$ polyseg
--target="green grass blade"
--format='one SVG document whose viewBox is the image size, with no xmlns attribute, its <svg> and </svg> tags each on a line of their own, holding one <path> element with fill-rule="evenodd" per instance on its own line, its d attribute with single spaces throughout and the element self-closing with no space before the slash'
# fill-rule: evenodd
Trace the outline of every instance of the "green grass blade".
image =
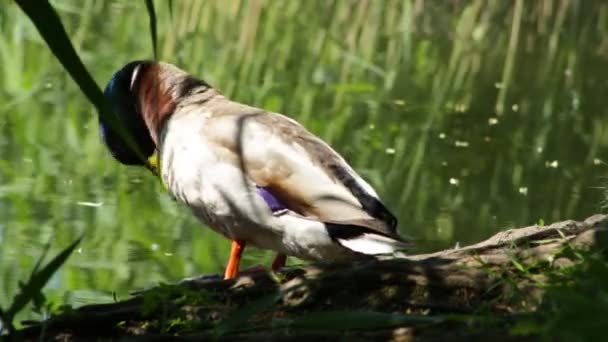
<svg viewBox="0 0 608 342">
<path fill-rule="evenodd" d="M 51 50 L 85 95 L 96 108 L 99 114 L 125 141 L 133 150 L 141 156 L 143 156 L 139 148 L 133 141 L 131 137 L 126 131 L 117 116 L 110 110 L 111 108 L 103 93 L 94 80 L 82 62 L 74 48 L 64 27 L 57 13 L 48 1 L 39 1 L 15 0 L 19 7 L 23 10 L 33 23 Z M 146 155 L 141 160 L 145 160 Z"/>
<path fill-rule="evenodd" d="M 8 317 L 5 311 L 1 308 L 0 309 L 0 334 L 4 332 L 5 330 L 10 331 L 14 331 L 14 327 L 12 323 L 13 318 L 12 317 Z"/>
<path fill-rule="evenodd" d="M 34 269 L 28 281 L 21 287 L 20 291 L 16 294 L 10 307 L 3 314 L 5 321 L 4 323 L 11 322 L 15 315 L 20 311 L 30 302 L 40 295 L 42 289 L 48 281 L 67 260 L 77 246 L 82 241 L 82 236 L 81 236 L 61 252 L 47 264 L 47 265 L 40 269 Z M 40 258 L 44 258 L 43 254 Z"/>
<path fill-rule="evenodd" d="M 154 4 L 152 0 L 147 0 L 145 1 L 149 19 L 149 24 L 152 43 L 154 56 L 155 59 L 158 60 L 157 43 L 157 22 Z M 168 5 L 171 7 L 171 4 Z"/>
<path fill-rule="evenodd" d="M 174 4 L 173 0 L 169 0 L 167 1 L 169 14 L 170 19 L 173 19 L 173 12 Z"/>
<path fill-rule="evenodd" d="M 523 273 L 528 273 L 528 269 L 522 264 L 515 259 L 513 257 L 511 260 L 512 264 L 516 267 L 516 269 Z"/>
<path fill-rule="evenodd" d="M 38 271 L 42 265 L 42 263 L 48 252 L 50 247 L 50 243 L 46 243 L 41 254 L 32 271 L 32 274 L 38 272 Z"/>
<path fill-rule="evenodd" d="M 48 1 L 40 1 L 16 0 L 16 2 L 31 20 L 53 53 L 75 81 L 85 95 L 94 106 L 103 113 L 109 113 L 110 111 L 103 94 L 78 56 L 58 15 Z"/>
</svg>

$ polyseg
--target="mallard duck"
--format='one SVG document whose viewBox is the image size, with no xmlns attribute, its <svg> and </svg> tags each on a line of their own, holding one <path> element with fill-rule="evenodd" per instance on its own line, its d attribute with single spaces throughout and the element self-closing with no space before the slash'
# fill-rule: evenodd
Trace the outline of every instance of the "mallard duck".
<svg viewBox="0 0 608 342">
<path fill-rule="evenodd" d="M 361 256 L 392 253 L 407 247 L 407 241 L 397 234 L 396 219 L 382 202 L 374 189 L 333 149 L 294 120 L 286 116 L 232 101 L 205 82 L 170 64 L 151 61 L 133 61 L 114 74 L 105 89 L 105 95 L 112 105 L 116 120 L 130 137 L 131 143 L 102 117 L 100 123 L 103 141 L 115 159 L 124 164 L 145 166 L 160 176 L 164 185 L 176 200 L 187 205 L 201 222 L 232 241 L 231 251 L 224 278 L 232 278 L 238 275 L 241 256 L 246 244 L 279 252 L 272 265 L 273 269 L 284 267 L 287 254 L 307 260 L 330 261 L 353 259 Z"/>
</svg>

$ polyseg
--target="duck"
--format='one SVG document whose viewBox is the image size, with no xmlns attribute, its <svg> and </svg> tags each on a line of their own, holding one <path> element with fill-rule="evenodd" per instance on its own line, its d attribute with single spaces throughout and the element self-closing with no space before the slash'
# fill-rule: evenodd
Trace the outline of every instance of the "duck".
<svg viewBox="0 0 608 342">
<path fill-rule="evenodd" d="M 204 81 L 171 64 L 157 61 L 142 60 L 130 62 L 114 73 L 105 88 L 104 94 L 111 106 L 113 116 L 100 116 L 99 123 L 103 142 L 114 159 L 125 165 L 145 167 L 158 176 L 173 198 L 187 206 L 203 224 L 232 241 L 224 279 L 238 277 L 241 258 L 246 245 L 277 252 L 271 267 L 274 271 L 285 266 L 287 255 L 305 260 L 325 262 L 354 260 L 358 258 L 398 253 L 411 247 L 411 241 L 402 237 L 397 231 L 397 220 L 381 200 L 374 188 L 359 175 L 338 152 L 290 117 L 237 102 L 230 99 Z"/>
</svg>

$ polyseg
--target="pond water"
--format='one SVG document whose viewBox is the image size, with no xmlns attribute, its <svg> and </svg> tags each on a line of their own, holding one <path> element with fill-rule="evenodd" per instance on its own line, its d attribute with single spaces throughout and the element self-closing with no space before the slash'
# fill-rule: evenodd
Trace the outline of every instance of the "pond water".
<svg viewBox="0 0 608 342">
<path fill-rule="evenodd" d="M 603 210 L 608 154 L 608 4 L 601 1 L 488 2 L 484 1 L 309 1 L 278 2 L 252 1 L 179 1 L 170 8 L 158 1 L 159 58 L 176 64 L 211 83 L 236 100 L 291 115 L 334 146 L 372 184 L 399 219 L 400 232 L 416 239 L 418 253 L 476 242 L 500 230 L 556 220 L 581 219 Z M 44 290 L 54 302 L 77 305 L 126 297 L 131 290 L 204 273 L 221 272 L 229 249 L 229 242 L 198 223 L 187 209 L 173 201 L 149 172 L 116 164 L 100 143 L 95 111 L 47 48 L 31 24 L 13 3 L 1 2 L 0 7 L 0 283 L 0 306 L 9 303 L 19 280 L 25 280 L 48 242 L 53 255 L 84 233 L 84 242 Z M 130 60 L 153 57 L 144 2 L 52 1 L 81 57 L 100 86 L 104 86 L 112 73 Z M 272 254 L 251 249 L 245 253 L 245 265 L 270 262 Z"/>
</svg>

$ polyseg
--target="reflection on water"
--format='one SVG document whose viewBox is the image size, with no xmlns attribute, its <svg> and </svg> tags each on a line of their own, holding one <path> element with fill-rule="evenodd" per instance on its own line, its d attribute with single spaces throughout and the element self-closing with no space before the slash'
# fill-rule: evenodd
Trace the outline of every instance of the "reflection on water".
<svg viewBox="0 0 608 342">
<path fill-rule="evenodd" d="M 199 75 L 239 101 L 291 114 L 338 149 L 373 184 L 399 218 L 402 232 L 417 239 L 419 252 L 472 243 L 502 229 L 569 218 L 581 219 L 601 210 L 608 141 L 605 97 L 608 92 L 608 15 L 608 6 L 600 1 L 525 1 L 520 9 L 512 3 L 475 1 L 433 2 L 415 0 L 402 2 L 268 2 L 264 4 L 230 1 L 220 8 L 215 2 L 175 1 L 172 21 L 166 11 L 159 11 L 161 57 Z M 85 242 L 48 286 L 47 293 L 56 301 L 78 304 L 124 297 L 131 290 L 202 273 L 221 271 L 230 243 L 197 223 L 188 210 L 175 203 L 148 172 L 116 164 L 101 146 L 94 111 L 46 48 L 24 16 L 10 2 L 0 13 L 0 256 L 0 304 L 6 304 L 15 292 L 18 280 L 26 278 L 47 241 L 57 250 L 66 246 L 84 231 Z M 99 84 L 105 84 L 112 72 L 130 60 L 152 55 L 143 4 L 119 1 L 107 2 L 54 1 L 74 43 Z M 247 250 L 245 263 L 269 263 L 270 253 Z"/>
</svg>

